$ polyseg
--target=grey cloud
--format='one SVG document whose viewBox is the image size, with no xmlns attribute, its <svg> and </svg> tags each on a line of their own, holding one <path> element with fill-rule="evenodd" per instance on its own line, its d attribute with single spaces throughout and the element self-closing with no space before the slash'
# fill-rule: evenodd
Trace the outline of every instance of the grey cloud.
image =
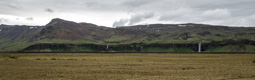
<svg viewBox="0 0 255 80">
<path fill-rule="evenodd" d="M 26 20 L 31 21 L 35 20 L 34 19 L 33 17 L 29 17 L 27 18 L 26 19 Z"/>
<path fill-rule="evenodd" d="M 153 13 L 142 13 L 144 14 L 139 14 L 132 16 L 130 20 L 129 21 L 129 25 L 133 25 L 140 22 L 153 17 L 156 15 Z"/>
<path fill-rule="evenodd" d="M 249 21 L 254 19 L 252 18 L 255 12 L 254 6 L 255 0 L 113 0 L 109 1 L 105 0 L 74 0 L 76 1 L 68 0 L 0 0 L 0 14 L 7 15 L 23 17 L 30 16 L 34 16 L 45 17 L 49 18 L 49 14 L 44 12 L 52 12 L 59 11 L 54 15 L 50 15 L 53 16 L 60 17 L 60 18 L 64 15 L 71 14 L 75 17 L 75 15 L 84 15 L 89 14 L 90 17 L 95 13 L 95 18 L 99 16 L 101 17 L 106 16 L 109 16 L 109 14 L 116 14 L 114 13 L 120 14 L 125 17 L 129 16 L 131 19 L 123 19 L 116 17 L 121 20 L 109 19 L 104 19 L 113 22 L 113 26 L 124 25 L 133 25 L 148 19 L 152 18 L 156 14 L 159 15 L 159 19 L 157 21 L 164 23 L 167 22 L 180 22 L 185 23 L 189 22 L 198 23 L 225 24 L 223 25 L 241 24 L 237 22 L 241 20 L 243 26 L 244 25 L 255 25 Z M 146 12 L 150 12 L 155 13 L 150 15 Z M 115 15 L 111 15 L 111 17 L 115 18 Z M 97 21 L 103 20 L 101 18 Z M 136 14 L 131 16 L 130 14 Z M 111 26 L 110 24 L 106 26 Z M 33 17 L 37 19 L 37 17 Z M 145 14 L 138 14 L 143 13 Z"/>
<path fill-rule="evenodd" d="M 122 5 L 124 5 L 132 7 L 137 7 L 148 4 L 156 0 L 129 0 L 122 3 Z"/>
<path fill-rule="evenodd" d="M 178 22 L 187 23 L 203 23 L 207 24 L 224 25 L 233 25 L 233 23 L 238 23 L 240 18 L 238 17 L 233 17 L 229 10 L 227 9 L 215 9 L 203 11 L 197 11 L 196 9 L 186 8 L 181 8 L 176 10 L 170 11 L 171 12 L 165 14 L 161 14 L 159 20 L 164 21 Z"/>
<path fill-rule="evenodd" d="M 202 17 L 206 18 L 207 19 L 213 20 L 217 20 L 231 17 L 231 14 L 228 9 L 216 9 L 214 10 L 209 10 L 202 13 Z"/>
<path fill-rule="evenodd" d="M 99 5 L 99 3 L 92 1 L 87 1 L 89 2 L 85 2 L 86 7 L 90 8 L 95 6 Z"/>
<path fill-rule="evenodd" d="M 116 21 L 113 23 L 113 27 L 119 27 L 124 26 L 128 23 L 128 19 L 122 19 L 118 21 Z"/>
<path fill-rule="evenodd" d="M 180 8 L 178 9 L 172 10 L 165 13 L 161 13 L 161 15 L 159 19 L 159 20 L 163 21 L 174 20 L 183 19 L 187 17 L 188 16 L 189 16 L 193 15 L 194 16 L 193 14 L 195 14 L 193 9 L 187 8 Z"/>
<path fill-rule="evenodd" d="M 222 8 L 227 9 L 229 9 L 232 14 L 238 16 L 245 16 L 254 14 L 255 9 L 254 8 L 255 6 L 253 5 L 255 2 L 255 0 L 189 0 L 185 1 L 185 0 L 183 2 L 188 5 L 190 6 L 188 7 L 195 8 L 201 10 L 219 9 L 218 8 L 224 9 Z"/>
<path fill-rule="evenodd" d="M 53 10 L 48 8 L 44 10 L 47 12 L 52 13 L 55 11 Z"/>
<path fill-rule="evenodd" d="M 8 19 L 2 18 L 0 18 L 0 23 L 8 22 Z"/>
<path fill-rule="evenodd" d="M 113 23 L 113 27 L 122 26 L 126 26 L 126 25 L 130 26 L 131 25 L 135 25 L 135 24 L 143 21 L 151 18 L 155 17 L 155 14 L 153 13 L 143 13 L 141 14 L 137 14 L 130 17 L 132 18 L 128 19 L 122 19 L 118 21 L 116 21 Z"/>
<path fill-rule="evenodd" d="M 9 4 L 8 6 L 11 8 L 18 8 L 16 4 Z"/>
<path fill-rule="evenodd" d="M 250 16 L 246 19 L 245 19 L 244 23 L 245 22 L 243 25 L 243 27 L 246 23 L 246 25 L 251 27 L 255 27 L 255 22 L 254 24 L 255 18 L 255 14 L 254 14 Z"/>
</svg>

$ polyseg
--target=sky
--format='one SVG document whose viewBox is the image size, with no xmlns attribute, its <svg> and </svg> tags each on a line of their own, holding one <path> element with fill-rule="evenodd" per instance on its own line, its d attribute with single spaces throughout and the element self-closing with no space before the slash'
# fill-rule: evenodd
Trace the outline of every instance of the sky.
<svg viewBox="0 0 255 80">
<path fill-rule="evenodd" d="M 120 26 L 142 25 L 145 24 L 154 24 L 158 23 L 167 24 L 195 23 L 204 24 L 235 26 L 255 27 L 255 0 L 0 0 L 0 24 L 19 25 L 45 25 L 50 22 L 54 18 L 59 18 L 71 21 L 92 23 L 101 26 L 113 27 Z"/>
</svg>

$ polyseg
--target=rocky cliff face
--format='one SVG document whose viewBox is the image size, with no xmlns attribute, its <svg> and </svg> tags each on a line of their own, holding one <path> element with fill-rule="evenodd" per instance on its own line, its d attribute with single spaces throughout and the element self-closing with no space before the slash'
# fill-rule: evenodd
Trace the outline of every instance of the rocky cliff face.
<svg viewBox="0 0 255 80">
<path fill-rule="evenodd" d="M 255 52 L 255 41 L 245 40 L 226 40 L 222 41 L 215 41 L 208 43 L 202 43 L 199 49 L 199 44 L 194 43 L 176 44 L 163 44 L 155 43 L 151 44 L 137 43 L 130 44 L 112 45 L 106 45 L 86 44 L 52 44 L 46 43 L 33 45 L 28 47 L 21 51 L 24 52 L 198 52 L 200 48 L 201 53 L 202 52 Z"/>
</svg>

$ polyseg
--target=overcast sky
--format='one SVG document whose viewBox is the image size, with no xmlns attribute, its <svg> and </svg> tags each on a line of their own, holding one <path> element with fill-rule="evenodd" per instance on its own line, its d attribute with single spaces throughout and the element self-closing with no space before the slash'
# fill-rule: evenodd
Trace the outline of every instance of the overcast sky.
<svg viewBox="0 0 255 80">
<path fill-rule="evenodd" d="M 46 25 L 51 19 L 56 18 L 61 18 L 67 20 L 78 22 L 84 22 L 93 23 L 101 26 L 105 26 L 112 27 L 116 26 L 144 24 L 163 23 L 167 24 L 190 23 L 200 23 L 218 25 L 243 26 L 250 26 L 255 27 L 255 0 L 0 0 L 0 24 L 35 25 Z"/>
</svg>

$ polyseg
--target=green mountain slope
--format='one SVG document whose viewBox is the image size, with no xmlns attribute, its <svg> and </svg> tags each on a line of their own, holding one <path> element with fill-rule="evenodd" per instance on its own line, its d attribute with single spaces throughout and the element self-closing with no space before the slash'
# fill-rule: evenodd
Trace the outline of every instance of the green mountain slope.
<svg viewBox="0 0 255 80">
<path fill-rule="evenodd" d="M 15 51 L 23 49 L 26 47 L 30 46 L 29 42 L 28 41 L 37 33 L 41 31 L 44 27 L 42 26 L 28 26 L 22 25 L 24 26 L 14 25 L 0 25 L 0 51 Z"/>
<path fill-rule="evenodd" d="M 195 24 L 191 23 L 185 24 L 154 24 L 146 25 L 126 26 L 114 28 L 99 26 L 89 23 L 78 23 L 64 20 L 56 18 L 51 21 L 51 22 L 44 26 L 16 26 L 0 25 L 0 52 L 17 51 L 21 51 L 29 46 L 43 43 L 50 44 L 91 44 L 107 46 L 107 45 L 111 46 L 118 45 L 130 45 L 136 43 L 141 43 L 145 45 L 154 44 L 190 44 L 205 43 L 209 43 L 213 41 L 234 40 L 246 40 L 255 41 L 255 27 L 234 27 L 222 26 L 199 24 Z M 245 44 L 245 50 L 232 50 L 235 49 L 240 48 L 240 45 L 229 45 L 218 47 L 212 47 L 205 51 L 210 52 L 239 52 L 237 51 L 245 52 L 254 52 L 254 45 L 249 44 Z M 195 50 L 185 47 L 175 48 L 170 48 L 172 49 L 157 47 L 148 47 L 140 50 L 146 52 L 160 51 L 167 52 L 181 52 L 179 51 L 190 52 Z M 129 49 L 125 51 L 130 51 Z"/>
</svg>

